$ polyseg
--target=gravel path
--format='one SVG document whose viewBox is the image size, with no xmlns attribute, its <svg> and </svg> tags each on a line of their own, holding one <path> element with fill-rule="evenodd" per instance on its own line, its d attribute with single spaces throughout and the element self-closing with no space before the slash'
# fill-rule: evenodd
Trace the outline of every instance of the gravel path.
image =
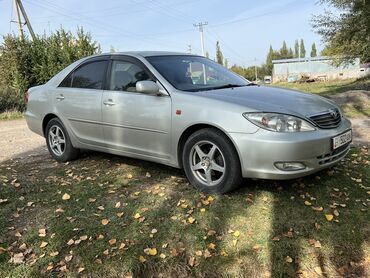
<svg viewBox="0 0 370 278">
<path fill-rule="evenodd" d="M 29 130 L 24 119 L 18 120 L 0 121 L 0 163 L 1 163 L 12 158 L 18 158 L 25 159 L 37 155 L 47 155 L 48 153 L 45 143 L 45 139 Z M 357 119 L 352 119 L 353 129 L 353 143 L 357 145 L 370 145 L 370 118 L 359 118 Z"/>
<path fill-rule="evenodd" d="M 30 131 L 27 126 L 26 122 L 23 118 L 19 120 L 6 120 L 0 121 L 0 163 L 15 157 L 20 158 L 26 158 L 30 156 L 35 155 L 46 154 L 47 150 L 44 138 Z"/>
</svg>

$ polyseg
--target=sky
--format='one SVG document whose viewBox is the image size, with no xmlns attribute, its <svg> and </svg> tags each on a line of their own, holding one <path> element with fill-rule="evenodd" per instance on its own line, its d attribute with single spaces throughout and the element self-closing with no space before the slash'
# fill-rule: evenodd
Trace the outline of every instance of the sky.
<svg viewBox="0 0 370 278">
<path fill-rule="evenodd" d="M 320 38 L 312 29 L 310 22 L 313 15 L 323 13 L 324 7 L 318 4 L 318 0 L 266 0 L 262 1 L 238 0 L 98 0 L 74 1 L 70 0 L 21 0 L 36 34 L 48 34 L 61 27 L 74 32 L 78 26 L 91 33 L 93 39 L 100 43 L 103 52 L 108 52 L 112 46 L 119 51 L 156 50 L 188 52 L 190 44 L 192 53 L 201 54 L 200 33 L 193 23 L 208 22 L 204 28 L 204 36 L 205 50 L 209 52 L 210 58 L 214 59 L 216 41 L 219 41 L 224 57 L 228 59 L 229 65 L 234 64 L 245 66 L 264 63 L 270 44 L 275 49 L 280 49 L 284 40 L 293 48 L 295 39 L 304 39 L 307 55 L 309 55 L 312 43 L 315 42 L 320 51 L 323 47 Z M 16 23 L 10 23 L 16 19 L 11 0 L 0 0 L 0 36 L 9 33 L 18 34 Z"/>
</svg>

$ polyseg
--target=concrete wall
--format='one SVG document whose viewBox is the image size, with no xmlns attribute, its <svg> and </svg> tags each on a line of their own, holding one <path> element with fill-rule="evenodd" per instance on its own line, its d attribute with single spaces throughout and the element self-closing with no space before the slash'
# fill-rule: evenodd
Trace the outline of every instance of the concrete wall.
<svg viewBox="0 0 370 278">
<path fill-rule="evenodd" d="M 289 77 L 290 80 L 299 80 L 302 76 L 306 76 L 310 78 L 314 78 L 325 81 L 326 80 L 341 79 L 358 78 L 370 74 L 370 68 L 361 68 L 360 63 L 360 59 L 355 59 L 354 64 L 345 64 L 338 66 L 332 65 L 332 59 L 325 57 L 314 57 L 316 58 L 299 59 L 273 60 L 273 82 L 287 82 Z"/>
</svg>

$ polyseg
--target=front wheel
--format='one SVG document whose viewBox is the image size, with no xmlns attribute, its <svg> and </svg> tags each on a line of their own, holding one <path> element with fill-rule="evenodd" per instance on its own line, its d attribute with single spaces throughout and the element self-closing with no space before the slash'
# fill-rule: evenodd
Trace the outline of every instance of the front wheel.
<svg viewBox="0 0 370 278">
<path fill-rule="evenodd" d="M 183 165 L 187 178 L 195 187 L 204 192 L 211 193 L 220 193 L 220 194 L 228 192 L 239 186 L 242 180 L 240 163 L 238 155 L 231 141 L 219 130 L 211 128 L 207 128 L 198 131 L 191 135 L 187 140 L 184 146 L 182 157 Z"/>
<path fill-rule="evenodd" d="M 77 158 L 79 154 L 79 150 L 73 147 L 68 134 L 64 126 L 61 121 L 57 118 L 53 118 L 53 119 L 49 121 L 46 127 L 46 133 L 45 131 L 47 147 L 50 153 L 54 159 L 60 162 L 65 162 L 71 160 L 73 160 Z"/>
</svg>

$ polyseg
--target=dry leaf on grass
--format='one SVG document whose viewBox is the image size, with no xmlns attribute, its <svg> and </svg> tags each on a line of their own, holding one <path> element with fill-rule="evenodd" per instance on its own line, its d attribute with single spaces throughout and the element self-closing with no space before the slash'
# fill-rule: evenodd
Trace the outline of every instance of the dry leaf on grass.
<svg viewBox="0 0 370 278">
<path fill-rule="evenodd" d="M 38 234 L 39 232 L 39 237 L 45 237 L 46 235 L 46 229 L 42 228 L 43 229 L 39 229 Z"/>
<path fill-rule="evenodd" d="M 292 263 L 293 261 L 293 260 L 290 256 L 286 256 L 285 261 L 288 263 Z"/>
<path fill-rule="evenodd" d="M 62 200 L 69 200 L 71 198 L 69 194 L 65 193 L 62 197 Z"/>
<path fill-rule="evenodd" d="M 42 241 L 40 245 L 40 248 L 43 248 L 47 246 L 48 244 L 48 242 Z"/>
<path fill-rule="evenodd" d="M 110 222 L 108 219 L 102 219 L 101 222 L 101 224 L 105 226 L 106 225 Z"/>
</svg>

